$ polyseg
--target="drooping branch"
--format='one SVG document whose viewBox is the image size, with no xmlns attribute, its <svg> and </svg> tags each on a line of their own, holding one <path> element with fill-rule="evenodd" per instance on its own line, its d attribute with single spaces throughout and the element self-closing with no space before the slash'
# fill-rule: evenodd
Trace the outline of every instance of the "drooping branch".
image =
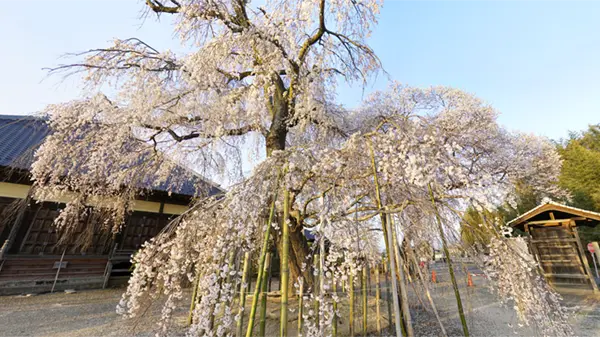
<svg viewBox="0 0 600 337">
<path fill-rule="evenodd" d="M 163 55 L 154 48 L 145 42 L 137 38 L 129 38 L 122 40 L 116 40 L 114 47 L 92 49 L 82 52 L 68 54 L 65 56 L 80 57 L 84 57 L 84 62 L 60 65 L 52 68 L 44 68 L 44 70 L 48 70 L 50 74 L 75 68 L 74 73 L 91 69 L 96 70 L 124 70 L 137 69 L 150 72 L 170 72 L 183 70 L 182 65 L 178 63 L 176 59 Z"/>
</svg>

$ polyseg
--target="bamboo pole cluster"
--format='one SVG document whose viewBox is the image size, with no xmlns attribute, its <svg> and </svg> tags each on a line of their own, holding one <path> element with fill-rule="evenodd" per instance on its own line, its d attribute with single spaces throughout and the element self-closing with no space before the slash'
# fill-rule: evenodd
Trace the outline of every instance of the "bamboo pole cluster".
<svg viewBox="0 0 600 337">
<path fill-rule="evenodd" d="M 397 336 L 415 337 L 412 317 L 409 305 L 407 281 L 411 283 L 414 291 L 420 302 L 422 307 L 433 312 L 439 324 L 442 336 L 448 335 L 412 249 L 401 253 L 394 216 L 382 213 L 381 219 L 386 246 L 386 254 L 379 262 L 371 266 L 364 262 L 360 267 L 360 275 L 349 274 L 347 284 L 342 282 L 342 290 L 347 292 L 348 304 L 348 336 L 356 336 L 357 295 L 356 284 L 360 283 L 360 293 L 361 334 L 366 337 L 369 333 L 369 294 L 371 290 L 371 273 L 375 280 L 375 331 L 381 336 L 383 332 L 381 272 L 384 274 L 388 328 Z M 236 323 L 236 336 L 241 337 L 244 333 L 244 320 L 248 319 L 245 331 L 245 337 L 253 336 L 256 320 L 256 313 L 259 312 L 258 328 L 258 336 L 267 336 L 267 296 L 270 277 L 271 255 L 269 251 L 271 227 L 275 218 L 277 191 L 273 197 L 268 219 L 265 224 L 262 245 L 258 257 L 257 276 L 249 312 L 245 315 L 246 298 L 249 291 L 251 260 L 250 252 L 244 252 L 239 290 L 238 309 L 238 319 Z M 320 335 L 325 335 L 325 317 L 320 312 L 328 295 L 332 297 L 333 316 L 331 320 L 331 334 L 335 337 L 339 335 L 338 316 L 337 281 L 333 280 L 330 288 L 326 288 L 324 271 L 326 258 L 325 239 L 321 236 L 318 243 L 320 252 L 313 254 L 313 265 L 315 269 L 312 304 L 304 301 L 306 290 L 303 282 L 299 282 L 297 336 L 304 335 L 305 314 L 304 305 L 313 306 L 314 324 Z M 288 264 L 289 238 L 289 227 L 285 220 L 289 218 L 289 191 L 283 189 L 282 254 L 281 259 L 279 336 L 288 337 L 289 289 L 290 282 Z M 436 212 L 435 216 L 454 291 L 464 335 L 469 336 L 468 328 L 440 216 Z M 193 284 L 192 299 L 187 323 L 192 325 L 194 309 L 200 298 L 198 283 L 201 275 L 197 274 Z M 380 208 L 386 209 L 381 200 L 381 190 L 377 177 L 377 169 L 373 159 L 373 168 L 374 182 Z M 227 267 L 237 269 L 239 262 L 235 261 L 236 252 L 231 252 L 227 257 Z M 423 301 L 415 285 L 418 280 L 428 301 L 428 308 Z M 411 262 L 416 272 L 416 278 L 410 276 Z M 429 186 L 433 204 L 435 209 L 435 201 Z M 222 313 L 213 312 L 213 317 Z M 224 282 L 230 282 L 228 275 Z"/>
</svg>

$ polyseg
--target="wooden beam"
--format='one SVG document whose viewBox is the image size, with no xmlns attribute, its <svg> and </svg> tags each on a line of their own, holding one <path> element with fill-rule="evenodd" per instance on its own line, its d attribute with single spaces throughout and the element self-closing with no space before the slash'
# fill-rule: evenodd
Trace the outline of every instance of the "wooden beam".
<svg viewBox="0 0 600 337">
<path fill-rule="evenodd" d="M 139 211 L 155 213 L 160 213 L 161 208 L 162 206 L 164 214 L 180 215 L 181 214 L 188 210 L 188 206 L 165 203 L 161 206 L 161 203 L 152 201 L 138 200 L 134 200 L 132 203 L 132 207 L 133 211 Z M 30 185 L 0 182 L 0 197 L 5 197 L 19 199 L 26 199 L 31 187 Z M 45 202 L 50 202 L 67 203 L 75 198 L 75 194 L 71 192 L 64 192 L 60 195 L 56 195 Z M 87 205 L 94 207 L 102 206 L 114 202 L 114 200 L 93 196 L 88 199 Z"/>
<path fill-rule="evenodd" d="M 573 261 L 567 260 L 544 260 L 546 261 L 542 261 L 541 264 L 551 266 L 577 266 L 580 264 L 578 263 Z"/>
<path fill-rule="evenodd" d="M 546 273 L 545 276 L 548 277 L 562 278 L 577 279 L 587 279 L 588 277 L 587 275 L 579 274 L 558 274 Z"/>
<path fill-rule="evenodd" d="M 576 242 L 576 239 L 573 239 L 558 238 L 554 239 L 535 240 L 533 239 L 529 241 L 532 243 L 553 243 L 572 242 Z"/>
<path fill-rule="evenodd" d="M 544 248 L 563 249 L 572 249 L 573 247 L 571 244 L 561 245 L 542 244 L 538 244 L 537 247 L 540 248 Z M 556 242 L 553 243 L 556 244 Z"/>
<path fill-rule="evenodd" d="M 0 197 L 4 197 L 20 199 L 24 199 L 28 196 L 31 186 L 22 184 L 9 183 L 5 182 L 0 182 Z"/>
<path fill-rule="evenodd" d="M 574 218 L 564 219 L 543 220 L 525 222 L 528 225 L 559 225 L 563 223 L 570 223 L 571 221 L 580 220 L 585 220 L 585 218 L 581 217 L 572 217 Z"/>
</svg>

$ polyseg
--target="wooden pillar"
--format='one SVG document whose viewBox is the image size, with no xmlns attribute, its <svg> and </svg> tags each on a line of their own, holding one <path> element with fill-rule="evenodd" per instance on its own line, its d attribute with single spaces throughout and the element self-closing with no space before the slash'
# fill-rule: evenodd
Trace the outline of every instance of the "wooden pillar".
<svg viewBox="0 0 600 337">
<path fill-rule="evenodd" d="M 31 200 L 31 196 L 27 196 L 27 198 L 20 202 L 24 202 L 24 205 L 20 205 L 18 212 L 9 233 L 7 240 L 3 244 L 0 249 L 0 260 L 4 260 L 4 255 L 9 251 L 13 244 L 23 221 L 24 216 L 27 210 L 29 204 Z"/>
<path fill-rule="evenodd" d="M 599 291 L 594 277 L 590 270 L 586 255 L 581 243 L 576 226 L 575 220 L 570 220 L 569 226 L 576 240 L 581 259 L 583 264 L 589 280 L 591 284 L 593 292 L 596 293 Z"/>
<path fill-rule="evenodd" d="M 551 283 L 551 279 L 545 276 L 545 272 L 543 268 L 541 258 L 535 242 L 532 240 L 534 240 L 533 233 L 533 228 L 530 229 L 528 224 L 525 224 L 525 228 L 526 232 L 530 234 L 529 245 L 529 247 L 533 256 L 537 263 L 538 270 L 543 277 L 545 278 L 548 283 Z"/>
</svg>

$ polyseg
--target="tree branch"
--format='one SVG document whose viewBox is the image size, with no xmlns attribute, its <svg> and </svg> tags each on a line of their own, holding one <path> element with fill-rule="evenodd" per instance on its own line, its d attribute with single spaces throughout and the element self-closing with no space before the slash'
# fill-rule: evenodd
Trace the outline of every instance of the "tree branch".
<svg viewBox="0 0 600 337">
<path fill-rule="evenodd" d="M 146 4 L 150 7 L 150 9 L 156 13 L 163 13 L 174 14 L 178 13 L 181 7 L 179 3 L 178 2 L 174 0 L 170 0 L 170 2 L 174 4 L 176 6 L 169 7 L 171 6 L 164 6 L 163 4 L 156 0 L 146 0 Z"/>
<path fill-rule="evenodd" d="M 254 124 L 245 126 L 238 128 L 225 130 L 223 133 L 216 134 L 212 134 L 197 132 L 192 132 L 184 135 L 180 135 L 176 132 L 170 127 L 162 127 L 145 124 L 142 127 L 163 132 L 167 132 L 171 137 L 171 138 L 177 142 L 181 142 L 187 140 L 198 138 L 216 138 L 226 136 L 241 136 L 250 132 L 257 131 L 263 133 L 264 131 L 260 124 Z"/>
</svg>

